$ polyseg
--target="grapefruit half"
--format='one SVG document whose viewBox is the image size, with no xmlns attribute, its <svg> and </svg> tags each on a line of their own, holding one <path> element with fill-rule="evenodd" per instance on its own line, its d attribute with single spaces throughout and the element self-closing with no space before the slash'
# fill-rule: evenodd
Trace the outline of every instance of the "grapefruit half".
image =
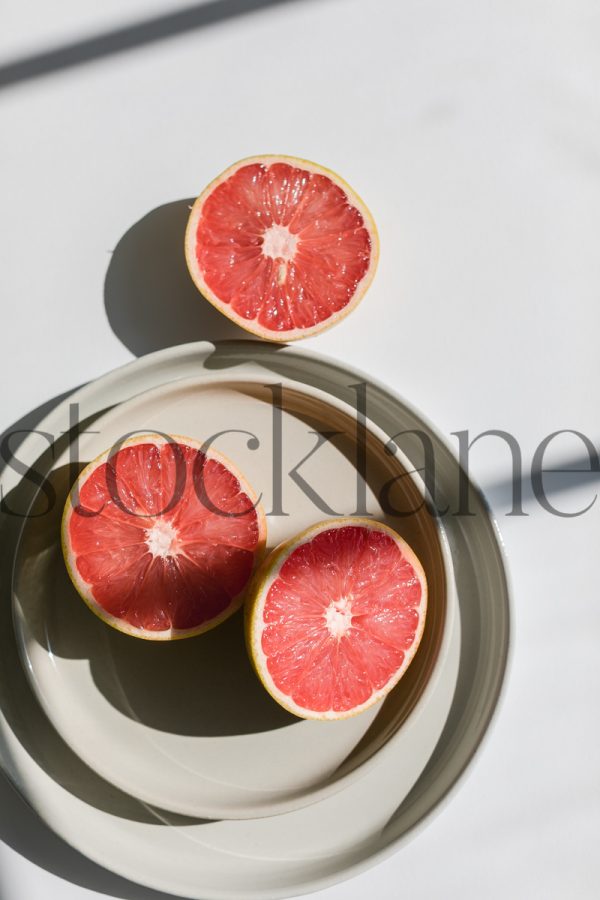
<svg viewBox="0 0 600 900">
<path fill-rule="evenodd" d="M 203 191 L 192 207 L 185 238 L 185 250 L 188 269 L 197 288 L 214 306 L 247 331 L 271 341 L 290 341 L 316 334 L 336 323 L 357 305 L 373 279 L 378 259 L 378 238 L 374 221 L 362 200 L 338 175 L 314 163 L 293 157 L 266 155 L 244 159 L 228 168 Z"/>
<path fill-rule="evenodd" d="M 275 700 L 295 715 L 310 719 L 340 719 L 361 712 L 385 696 L 398 682 L 413 659 L 424 631 L 427 602 L 427 581 L 422 566 L 408 544 L 388 526 L 370 519 L 350 517 L 326 521 L 311 527 L 274 550 L 258 569 L 246 610 L 246 637 L 249 652 L 260 680 Z"/>
<path fill-rule="evenodd" d="M 256 560 L 264 547 L 266 531 L 265 517 L 254 491 L 229 461 L 214 451 L 203 452 L 199 442 L 189 438 L 149 434 L 128 440 L 113 451 L 106 451 L 81 472 L 67 499 L 62 521 L 62 546 L 66 565 L 74 586 L 90 608 L 108 624 L 125 633 L 150 640 L 165 640 L 187 637 L 207 631 L 231 615 L 240 606 Z"/>
</svg>

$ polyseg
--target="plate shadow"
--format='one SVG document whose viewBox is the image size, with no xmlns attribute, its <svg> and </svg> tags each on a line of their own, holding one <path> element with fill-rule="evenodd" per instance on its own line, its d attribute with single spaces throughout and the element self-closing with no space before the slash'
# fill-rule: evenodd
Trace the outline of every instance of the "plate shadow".
<svg viewBox="0 0 600 900">
<path fill-rule="evenodd" d="M 51 831 L 0 771 L 0 840 L 20 855 L 42 869 L 73 884 L 98 893 L 127 900 L 172 900 L 173 896 L 132 882 L 106 869 L 84 856 Z M 0 897 L 3 897 L 2 882 L 0 878 Z"/>
</svg>

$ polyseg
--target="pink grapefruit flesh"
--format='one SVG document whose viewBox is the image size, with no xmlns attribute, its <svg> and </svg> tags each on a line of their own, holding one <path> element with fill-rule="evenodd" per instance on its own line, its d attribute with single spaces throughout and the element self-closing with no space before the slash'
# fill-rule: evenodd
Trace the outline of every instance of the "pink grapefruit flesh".
<svg viewBox="0 0 600 900">
<path fill-rule="evenodd" d="M 199 443 L 190 438 L 147 435 L 127 441 L 113 453 L 107 451 L 82 471 L 66 503 L 62 526 L 62 543 L 65 560 L 72 582 L 89 607 L 103 620 L 119 630 L 141 638 L 163 640 L 191 636 L 207 630 L 224 620 L 240 606 L 257 557 L 264 547 L 266 529 L 264 515 L 254 492 L 228 460 L 212 451 L 204 454 Z"/>
<path fill-rule="evenodd" d="M 338 175 L 314 163 L 286 156 L 258 156 L 235 163 L 207 187 L 193 205 L 186 233 L 185 251 L 189 271 L 198 289 L 217 308 L 243 328 L 263 338 L 275 341 L 288 341 L 312 335 L 336 323 L 359 303 L 373 277 L 378 259 L 378 239 L 375 224 L 365 204 Z"/>
<path fill-rule="evenodd" d="M 248 648 L 258 675 L 269 692 L 283 706 L 302 718 L 339 719 L 361 712 L 385 696 L 398 682 L 414 657 L 423 633 L 427 603 L 427 581 L 421 565 L 408 544 L 388 526 L 368 519 L 348 518 L 319 523 L 274 550 L 259 568 L 247 607 L 246 632 Z"/>
</svg>

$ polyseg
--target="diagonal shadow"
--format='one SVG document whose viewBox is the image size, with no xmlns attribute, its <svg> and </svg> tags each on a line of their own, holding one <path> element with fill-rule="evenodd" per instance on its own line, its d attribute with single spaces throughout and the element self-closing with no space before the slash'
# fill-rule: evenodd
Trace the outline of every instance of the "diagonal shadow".
<svg viewBox="0 0 600 900">
<path fill-rule="evenodd" d="M 106 32 L 96 36 L 65 44 L 54 49 L 0 65 L 0 90 L 15 84 L 117 54 L 233 18 L 293 0 L 209 0 L 209 1 Z"/>
<path fill-rule="evenodd" d="M 514 478 L 500 479 L 496 482 L 482 483 L 481 488 L 487 501 L 497 512 L 506 510 L 506 515 L 513 515 L 510 511 L 516 505 L 521 506 L 527 516 L 536 507 L 557 516 L 566 518 L 581 515 L 595 503 L 597 482 L 600 481 L 600 462 L 597 454 L 566 457 L 557 465 L 541 468 L 533 465 L 528 473 L 525 469 L 515 484 Z M 559 505 L 558 500 L 559 495 L 569 494 L 580 488 L 589 488 L 589 507 L 569 510 L 568 505 Z"/>
</svg>

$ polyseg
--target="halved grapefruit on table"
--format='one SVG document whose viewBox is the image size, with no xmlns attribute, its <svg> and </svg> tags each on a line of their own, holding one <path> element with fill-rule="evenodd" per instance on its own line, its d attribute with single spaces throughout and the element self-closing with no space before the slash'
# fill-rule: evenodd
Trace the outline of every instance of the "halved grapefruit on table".
<svg viewBox="0 0 600 900">
<path fill-rule="evenodd" d="M 169 640 L 199 634 L 222 622 L 241 606 L 254 566 L 264 547 L 267 529 L 263 510 L 253 489 L 229 460 L 190 438 L 150 434 L 133 438 L 95 458 L 80 474 L 66 502 L 62 525 L 63 554 L 72 583 L 90 608 L 108 624 L 125 633 L 150 640 Z"/>
<path fill-rule="evenodd" d="M 267 340 L 285 342 L 314 335 L 335 324 L 357 306 L 372 281 L 378 261 L 379 244 L 376 226 L 366 205 L 349 185 L 333 172 L 313 162 L 288 156 L 264 155 L 245 159 L 232 165 L 208 185 L 192 206 L 185 238 L 185 255 L 192 279 L 205 298 L 242 328 Z"/>
<path fill-rule="evenodd" d="M 311 719 L 341 719 L 359 713 L 387 695 L 405 673 L 417 650 L 423 633 L 427 606 L 427 583 L 424 569 L 407 543 L 387 525 L 367 518 L 348 517 L 326 521 L 313 526 L 276 548 L 264 561 L 256 575 L 246 606 L 246 635 L 248 650 L 261 682 L 278 703 L 299 717 Z"/>
</svg>

